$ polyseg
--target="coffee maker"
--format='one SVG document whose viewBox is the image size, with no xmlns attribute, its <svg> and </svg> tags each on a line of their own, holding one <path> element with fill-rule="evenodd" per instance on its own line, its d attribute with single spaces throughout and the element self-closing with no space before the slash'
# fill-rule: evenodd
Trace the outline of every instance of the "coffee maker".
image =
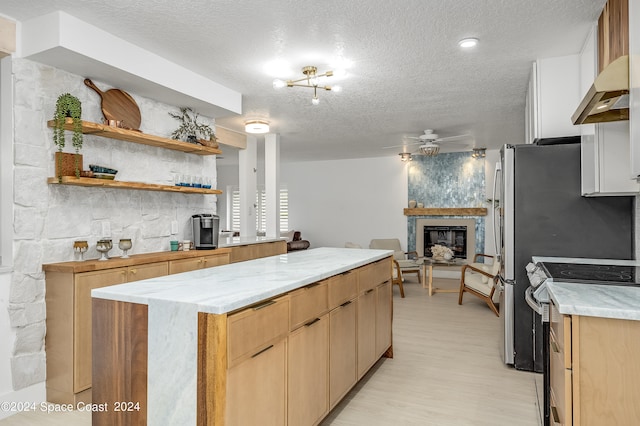
<svg viewBox="0 0 640 426">
<path fill-rule="evenodd" d="M 191 217 L 193 231 L 194 245 L 196 250 L 216 249 L 218 245 L 219 223 L 219 216 L 205 213 L 206 214 L 196 214 Z"/>
</svg>

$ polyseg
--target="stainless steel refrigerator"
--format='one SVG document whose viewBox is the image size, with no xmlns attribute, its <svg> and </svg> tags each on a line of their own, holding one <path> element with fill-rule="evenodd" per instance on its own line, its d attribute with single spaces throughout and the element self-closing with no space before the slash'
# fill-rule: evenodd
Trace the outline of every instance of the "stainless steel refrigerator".
<svg viewBox="0 0 640 426">
<path fill-rule="evenodd" d="M 499 284 L 503 289 L 500 302 L 500 313 L 503 331 L 502 354 L 504 362 L 521 370 L 543 372 L 543 338 L 541 318 L 526 303 L 524 295 L 529 283 L 525 268 L 533 255 L 546 256 L 634 259 L 634 197 L 582 197 L 580 186 L 580 148 L 579 138 L 560 138 L 556 140 L 540 140 L 539 144 L 505 145 L 501 150 L 501 161 L 496 166 L 494 199 L 500 199 L 494 211 L 494 226 L 501 265 Z"/>
</svg>

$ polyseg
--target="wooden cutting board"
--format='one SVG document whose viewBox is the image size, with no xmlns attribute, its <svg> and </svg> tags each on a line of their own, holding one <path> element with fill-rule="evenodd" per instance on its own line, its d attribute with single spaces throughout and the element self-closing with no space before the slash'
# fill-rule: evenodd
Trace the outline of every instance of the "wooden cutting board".
<svg viewBox="0 0 640 426">
<path fill-rule="evenodd" d="M 105 119 L 121 121 L 123 128 L 135 130 L 139 130 L 141 119 L 140 109 L 134 99 L 126 92 L 119 89 L 110 89 L 104 92 L 99 89 L 91 80 L 87 78 L 84 83 L 99 94 L 101 98 L 101 109 Z"/>
</svg>

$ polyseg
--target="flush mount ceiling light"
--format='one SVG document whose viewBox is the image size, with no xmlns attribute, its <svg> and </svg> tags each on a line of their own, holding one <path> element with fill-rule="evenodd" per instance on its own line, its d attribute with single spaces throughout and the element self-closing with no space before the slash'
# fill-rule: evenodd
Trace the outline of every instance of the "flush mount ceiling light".
<svg viewBox="0 0 640 426">
<path fill-rule="evenodd" d="M 472 157 L 477 159 L 478 158 L 482 158 L 486 157 L 486 148 L 473 148 L 472 151 Z"/>
<path fill-rule="evenodd" d="M 479 39 L 475 38 L 467 38 L 460 40 L 458 43 L 459 47 L 466 49 L 469 49 L 477 46 Z"/>
<path fill-rule="evenodd" d="M 259 134 L 268 133 L 270 129 L 269 126 L 269 122 L 262 120 L 249 120 L 245 122 L 245 132 L 255 134 Z"/>
<path fill-rule="evenodd" d="M 320 79 L 324 77 L 330 77 L 334 75 L 333 71 L 327 71 L 321 74 L 318 74 L 317 67 L 313 66 L 306 66 L 302 68 L 302 73 L 306 76 L 296 80 L 290 80 L 284 81 L 276 78 L 273 82 L 273 87 L 279 89 L 285 87 L 303 87 L 312 88 L 314 92 L 312 100 L 312 105 L 319 105 L 319 100 L 317 93 L 318 89 L 337 92 L 341 91 L 341 86 L 320 85 Z"/>
<path fill-rule="evenodd" d="M 405 162 L 412 161 L 412 157 L 411 153 L 403 152 L 398 154 L 400 157 L 402 162 Z"/>
</svg>

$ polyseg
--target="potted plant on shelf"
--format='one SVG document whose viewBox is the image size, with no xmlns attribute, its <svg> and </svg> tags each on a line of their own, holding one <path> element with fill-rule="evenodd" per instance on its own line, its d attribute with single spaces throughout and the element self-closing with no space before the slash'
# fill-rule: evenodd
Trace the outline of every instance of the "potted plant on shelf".
<svg viewBox="0 0 640 426">
<path fill-rule="evenodd" d="M 209 125 L 197 122 L 199 115 L 189 107 L 182 107 L 180 110 L 180 114 L 169 112 L 170 116 L 180 121 L 180 126 L 171 135 L 172 139 L 180 140 L 191 143 L 199 143 L 205 146 L 212 147 L 217 147 L 217 142 L 214 130 Z"/>
<path fill-rule="evenodd" d="M 55 156 L 56 160 L 56 175 L 61 182 L 62 176 L 70 176 L 74 175 L 79 179 L 82 168 L 82 157 L 80 153 L 83 143 L 83 139 L 81 115 L 81 103 L 78 98 L 68 93 L 64 93 L 58 97 L 56 104 L 54 115 L 54 131 L 53 140 L 58 149 Z M 65 125 L 69 117 L 73 126 L 72 144 L 76 154 L 67 154 L 62 152 L 65 145 Z M 73 160 L 70 161 L 72 155 Z"/>
</svg>

